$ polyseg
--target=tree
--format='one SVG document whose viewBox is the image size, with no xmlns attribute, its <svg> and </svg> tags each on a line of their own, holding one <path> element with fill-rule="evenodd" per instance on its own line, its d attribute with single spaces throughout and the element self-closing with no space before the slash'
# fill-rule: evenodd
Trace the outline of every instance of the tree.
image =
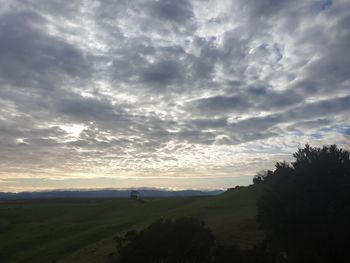
<svg viewBox="0 0 350 263">
<path fill-rule="evenodd" d="M 139 198 L 139 192 L 135 190 L 132 190 L 130 193 L 130 199 L 134 200 L 138 200 Z"/>
<path fill-rule="evenodd" d="M 258 220 L 266 233 L 269 249 L 278 253 L 288 262 L 350 262 L 347 244 L 350 237 L 350 167 L 349 152 L 338 148 L 334 145 L 329 147 L 315 148 L 306 145 L 304 149 L 299 149 L 294 155 L 295 161 L 290 164 L 286 163 L 277 163 L 276 168 L 271 174 L 266 183 L 266 190 L 258 203 Z"/>
<path fill-rule="evenodd" d="M 258 174 L 254 176 L 253 181 L 254 184 L 256 184 L 268 181 L 271 177 L 273 174 L 273 172 L 269 170 L 267 171 L 262 171 L 258 173 Z"/>
<path fill-rule="evenodd" d="M 202 221 L 192 218 L 181 218 L 176 220 L 164 219 L 157 220 L 144 230 L 138 231 L 130 231 L 123 237 L 116 237 L 117 247 L 121 262 L 134 263 L 138 262 L 151 263 L 163 262 L 172 263 L 200 263 L 210 262 L 210 256 L 211 248 L 214 244 L 214 237 L 211 232 Z"/>
</svg>

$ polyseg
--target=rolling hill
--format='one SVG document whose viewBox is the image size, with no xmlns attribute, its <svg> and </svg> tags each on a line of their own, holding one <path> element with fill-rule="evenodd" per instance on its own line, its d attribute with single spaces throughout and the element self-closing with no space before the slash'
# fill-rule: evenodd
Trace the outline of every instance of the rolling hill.
<svg viewBox="0 0 350 263">
<path fill-rule="evenodd" d="M 173 218 L 185 216 L 192 216 L 204 220 L 213 231 L 219 242 L 230 244 L 237 244 L 243 247 L 251 247 L 262 240 L 264 234 L 259 230 L 255 220 L 256 212 L 256 201 L 261 192 L 263 185 L 254 185 L 248 187 L 232 190 L 216 196 L 157 198 L 149 198 L 143 203 L 123 198 L 107 199 L 65 199 L 13 201 L 0 203 L 0 262 L 99 262 L 111 262 L 116 244 L 112 238 L 118 234 L 122 234 L 131 229 L 142 229 L 158 218 Z"/>
</svg>

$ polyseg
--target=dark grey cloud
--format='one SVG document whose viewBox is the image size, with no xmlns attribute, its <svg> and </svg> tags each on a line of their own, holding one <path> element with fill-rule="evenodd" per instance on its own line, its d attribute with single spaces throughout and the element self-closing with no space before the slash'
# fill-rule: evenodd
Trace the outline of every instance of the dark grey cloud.
<svg viewBox="0 0 350 263">
<path fill-rule="evenodd" d="M 190 21 L 195 17 L 192 10 L 192 5 L 190 1 L 184 0 L 175 1 L 167 0 L 161 0 L 159 1 L 151 1 L 145 5 L 150 9 L 152 16 L 180 24 L 188 23 Z"/>
<path fill-rule="evenodd" d="M 322 118 L 318 119 L 305 121 L 302 121 L 294 123 L 286 128 L 289 130 L 292 131 L 301 131 L 305 129 L 319 129 L 319 127 L 325 126 L 329 126 L 333 122 L 331 118 Z"/>
<path fill-rule="evenodd" d="M 208 38 L 210 39 L 196 37 L 194 40 L 195 47 L 200 50 L 198 57 L 193 57 L 193 71 L 196 78 L 212 78 L 217 60 L 222 56 L 222 53 L 215 44 L 216 38 L 214 37 Z"/>
<path fill-rule="evenodd" d="M 64 97 L 60 99 L 57 103 L 56 108 L 58 114 L 64 114 L 68 116 L 76 118 L 78 120 L 84 120 L 86 119 L 91 121 L 96 120 L 102 120 L 106 119 L 109 120 L 115 116 L 116 116 L 117 111 L 110 102 L 101 100 L 94 98 L 85 98 L 81 96 L 74 94 L 69 94 L 70 96 Z"/>
<path fill-rule="evenodd" d="M 199 112 L 205 113 L 211 115 L 222 114 L 226 112 L 238 112 L 238 113 L 246 110 L 250 108 L 250 104 L 244 97 L 236 96 L 216 96 L 214 97 L 200 99 L 194 102 L 194 106 L 198 111 Z"/>
<path fill-rule="evenodd" d="M 178 62 L 170 60 L 165 60 L 161 61 L 155 62 L 149 65 L 148 66 L 141 74 L 141 79 L 147 83 L 150 83 L 150 85 L 167 85 L 177 80 L 182 79 L 183 75 L 182 69 L 180 64 Z"/>
<path fill-rule="evenodd" d="M 3 85 L 8 84 L 14 85 L 17 89 L 24 88 L 34 88 L 51 89 L 55 86 L 60 84 L 64 75 L 72 77 L 77 76 L 80 78 L 87 77 L 89 73 L 89 67 L 81 51 L 75 47 L 60 39 L 49 35 L 45 32 L 43 26 L 48 22 L 41 15 L 31 12 L 16 12 L 0 15 L 0 81 Z"/>
<path fill-rule="evenodd" d="M 312 120 L 322 116 L 324 117 L 329 116 L 331 117 L 338 114 L 348 112 L 350 109 L 350 96 L 326 100 L 322 100 L 317 102 L 304 104 L 286 111 L 273 114 L 262 117 L 255 117 L 236 122 L 232 124 L 232 128 L 239 132 L 252 131 L 256 131 L 267 130 L 279 124 L 295 122 L 300 122 L 303 120 L 308 119 Z"/>
<path fill-rule="evenodd" d="M 263 0 L 261 1 L 250 0 L 246 1 L 239 1 L 239 5 L 241 9 L 246 10 L 247 10 L 249 14 L 253 17 L 270 17 L 277 14 L 282 11 L 287 9 L 290 4 L 291 6 L 291 2 L 287 0 Z"/>
<path fill-rule="evenodd" d="M 216 96 L 197 100 L 189 103 L 189 108 L 200 113 L 208 115 L 223 115 L 231 113 L 247 113 L 252 111 L 265 110 L 273 110 L 286 108 L 297 104 L 303 101 L 302 96 L 292 90 L 288 90 L 281 92 L 274 91 L 271 87 L 257 86 L 258 87 L 253 86 L 251 87 L 244 87 L 238 91 L 237 95 Z"/>
<path fill-rule="evenodd" d="M 199 119 L 191 120 L 190 123 L 195 126 L 199 127 L 200 129 L 211 128 L 217 128 L 224 127 L 228 125 L 227 119 L 223 118 L 219 118 L 215 119 L 213 118 L 209 118 L 211 119 Z"/>
<path fill-rule="evenodd" d="M 224 141 L 220 139 L 220 144 L 237 144 L 277 136 L 281 136 L 282 132 L 279 126 L 290 123 L 286 130 L 293 131 L 317 130 L 324 126 L 328 126 L 334 122 L 331 118 L 340 114 L 344 114 L 350 110 L 350 97 L 341 97 L 328 100 L 324 100 L 313 103 L 305 103 L 282 112 L 279 112 L 262 117 L 253 117 L 231 123 L 228 123 L 226 119 L 204 119 L 191 121 L 191 125 L 199 130 L 209 128 L 216 129 L 216 135 L 225 135 Z M 223 111 L 227 111 L 227 105 L 226 107 L 223 102 L 224 107 Z M 320 116 L 329 118 L 318 119 Z M 307 119 L 310 121 L 302 121 Z"/>
</svg>

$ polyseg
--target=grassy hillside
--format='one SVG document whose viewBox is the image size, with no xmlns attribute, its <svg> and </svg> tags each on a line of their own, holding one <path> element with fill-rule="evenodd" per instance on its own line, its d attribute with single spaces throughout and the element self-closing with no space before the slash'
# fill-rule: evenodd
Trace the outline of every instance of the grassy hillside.
<svg viewBox="0 0 350 263">
<path fill-rule="evenodd" d="M 259 230 L 255 221 L 256 209 L 256 200 L 262 190 L 257 185 L 231 191 L 219 196 L 154 199 L 150 199 L 143 203 L 125 199 L 95 200 L 63 200 L 29 201 L 6 203 L 0 203 L 0 262 L 110 262 L 112 254 L 115 250 L 115 243 L 112 238 L 117 234 L 121 234 L 131 229 L 142 229 L 157 218 L 173 218 L 185 216 L 192 216 L 203 219 L 210 226 L 220 242 L 240 244 L 243 248 L 251 246 L 262 240 L 262 234 Z"/>
</svg>

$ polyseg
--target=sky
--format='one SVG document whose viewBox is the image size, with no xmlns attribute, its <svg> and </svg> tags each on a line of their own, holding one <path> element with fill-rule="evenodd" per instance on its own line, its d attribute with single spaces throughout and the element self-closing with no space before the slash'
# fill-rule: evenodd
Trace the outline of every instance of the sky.
<svg viewBox="0 0 350 263">
<path fill-rule="evenodd" d="M 161 187 L 175 189 L 215 189 L 250 184 L 253 176 L 262 170 L 273 168 L 276 161 L 292 161 L 292 153 L 307 143 L 313 146 L 336 144 L 349 150 L 350 139 L 350 1 L 346 0 L 135 0 L 72 1 L 44 0 L 0 0 L 0 191 L 29 191 L 46 189 L 91 188 Z"/>
</svg>

